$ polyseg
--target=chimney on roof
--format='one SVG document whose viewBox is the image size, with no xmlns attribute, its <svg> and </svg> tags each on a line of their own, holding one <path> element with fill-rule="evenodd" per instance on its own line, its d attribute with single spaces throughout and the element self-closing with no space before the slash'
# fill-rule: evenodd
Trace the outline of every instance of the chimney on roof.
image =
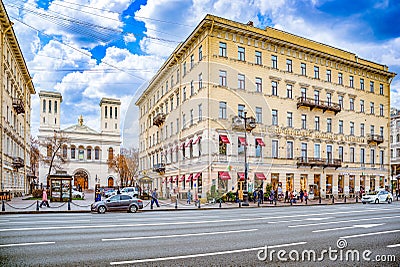
<svg viewBox="0 0 400 267">
<path fill-rule="evenodd" d="M 252 26 L 254 26 L 253 21 L 248 21 L 247 25 L 250 26 L 254 27 Z"/>
</svg>

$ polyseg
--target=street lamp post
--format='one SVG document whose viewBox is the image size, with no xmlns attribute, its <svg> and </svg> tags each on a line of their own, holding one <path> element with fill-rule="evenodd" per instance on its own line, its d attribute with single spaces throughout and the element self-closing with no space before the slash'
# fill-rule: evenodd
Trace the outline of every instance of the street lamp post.
<svg viewBox="0 0 400 267">
<path fill-rule="evenodd" d="M 244 167 L 244 171 L 243 200 L 242 206 L 249 206 L 248 197 L 248 186 L 247 182 L 248 176 L 248 172 L 247 153 L 247 131 L 251 132 L 256 126 L 255 123 L 255 119 L 252 117 L 247 117 L 247 111 L 244 111 L 244 115 L 245 116 L 241 117 L 244 121 L 245 140 L 244 149 L 244 161 L 245 165 Z M 249 120 L 249 123 L 247 123 L 247 120 Z"/>
</svg>

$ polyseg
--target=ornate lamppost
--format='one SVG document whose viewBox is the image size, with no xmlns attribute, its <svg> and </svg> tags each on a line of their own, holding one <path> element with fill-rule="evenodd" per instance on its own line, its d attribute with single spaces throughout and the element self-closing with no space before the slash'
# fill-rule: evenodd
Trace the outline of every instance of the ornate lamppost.
<svg viewBox="0 0 400 267">
<path fill-rule="evenodd" d="M 248 177 L 248 173 L 247 152 L 247 132 L 251 132 L 256 126 L 256 121 L 254 117 L 247 117 L 247 112 L 245 109 L 243 113 L 244 115 L 245 116 L 240 116 L 244 121 L 245 140 L 244 151 L 244 160 L 245 164 L 244 169 L 244 176 L 243 201 L 242 206 L 249 206 L 248 197 L 248 185 L 247 181 Z"/>
</svg>

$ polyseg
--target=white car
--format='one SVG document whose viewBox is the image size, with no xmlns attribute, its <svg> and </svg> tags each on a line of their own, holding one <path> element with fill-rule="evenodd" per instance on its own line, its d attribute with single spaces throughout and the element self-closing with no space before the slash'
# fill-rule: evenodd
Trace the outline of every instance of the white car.
<svg viewBox="0 0 400 267">
<path fill-rule="evenodd" d="M 121 195 L 122 194 L 127 194 L 131 196 L 131 197 L 135 197 L 138 198 L 139 194 L 138 190 L 134 187 L 126 187 L 120 190 Z M 115 192 L 112 192 L 111 196 L 116 195 L 117 193 L 117 191 L 113 191 Z"/>
<path fill-rule="evenodd" d="M 391 193 L 385 190 L 382 190 L 375 193 L 371 193 L 367 194 L 364 195 L 361 200 L 363 204 L 369 203 L 373 203 L 377 204 L 382 202 L 386 202 L 389 204 L 393 201 L 393 197 Z"/>
</svg>

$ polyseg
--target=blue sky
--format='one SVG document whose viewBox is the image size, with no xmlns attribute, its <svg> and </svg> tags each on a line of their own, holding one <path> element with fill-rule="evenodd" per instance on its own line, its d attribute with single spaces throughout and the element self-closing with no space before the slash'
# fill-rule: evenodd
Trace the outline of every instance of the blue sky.
<svg viewBox="0 0 400 267">
<path fill-rule="evenodd" d="M 111 0 L 104 1 L 92 0 L 2 0 L 6 7 L 9 17 L 14 23 L 14 29 L 32 77 L 36 90 L 58 91 L 63 94 L 62 113 L 62 128 L 77 123 L 78 115 L 83 114 L 86 125 L 99 130 L 99 102 L 102 97 L 120 98 L 122 102 L 122 113 L 123 143 L 125 147 L 137 146 L 137 111 L 132 103 L 138 96 L 137 92 L 144 87 L 178 43 L 185 39 L 206 14 L 212 14 L 244 23 L 250 20 L 258 27 L 270 26 L 355 53 L 360 57 L 389 66 L 389 71 L 400 73 L 400 1 L 344 0 L 243 0 L 239 1 L 225 0 Z M 392 82 L 391 103 L 392 107 L 400 108 L 400 78 L 396 77 Z M 39 126 L 39 100 L 37 95 L 33 97 L 32 132 L 34 136 Z"/>
</svg>

